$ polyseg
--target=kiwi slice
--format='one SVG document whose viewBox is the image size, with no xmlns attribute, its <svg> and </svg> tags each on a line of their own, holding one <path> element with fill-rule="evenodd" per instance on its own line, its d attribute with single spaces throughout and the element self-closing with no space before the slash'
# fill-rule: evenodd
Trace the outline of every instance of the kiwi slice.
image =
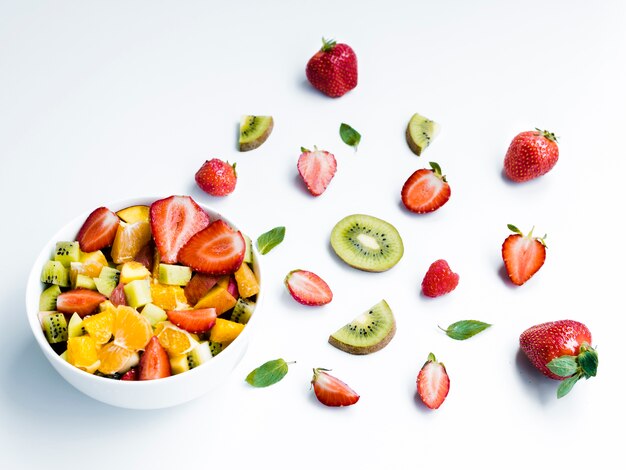
<svg viewBox="0 0 626 470">
<path fill-rule="evenodd" d="M 273 130 L 273 124 L 274 124 L 272 116 L 257 116 L 247 115 L 242 117 L 240 125 L 239 150 L 242 151 L 249 151 L 257 148 L 265 142 Z"/>
<path fill-rule="evenodd" d="M 57 285 L 53 285 L 43 291 L 40 295 L 39 311 L 56 311 L 56 301 L 57 297 L 61 294 L 61 288 Z"/>
<path fill-rule="evenodd" d="M 197 367 L 202 364 L 206 362 L 212 358 L 211 350 L 208 341 L 203 341 L 198 344 L 194 349 L 187 354 L 187 359 L 188 365 L 190 369 Z"/>
<path fill-rule="evenodd" d="M 54 255 L 54 260 L 62 263 L 64 267 L 69 268 L 71 262 L 75 262 L 79 261 L 80 257 L 80 248 L 78 242 L 57 242 Z"/>
<path fill-rule="evenodd" d="M 389 306 L 385 300 L 383 300 L 347 324 L 339 329 L 329 337 L 329 343 L 335 347 L 350 354 L 361 355 L 372 353 L 381 349 L 389 343 L 395 334 L 396 328 L 395 318 Z"/>
<path fill-rule="evenodd" d="M 68 331 L 66 317 L 61 313 L 52 313 L 42 317 L 42 324 L 45 335 L 49 343 L 52 344 L 64 342 L 68 340 Z"/>
<path fill-rule="evenodd" d="M 68 338 L 70 338 L 84 335 L 86 332 L 84 329 L 82 324 L 83 322 L 82 318 L 76 313 L 73 313 L 68 323 L 67 328 L 68 334 Z"/>
<path fill-rule="evenodd" d="M 372 216 L 361 214 L 353 214 L 342 219 L 335 225 L 331 233 L 331 245 L 338 256 L 350 266 L 366 271 L 375 272 L 381 272 L 390 269 L 402 258 L 404 250 L 402 240 L 397 230 L 392 225 L 385 221 Z"/>
<path fill-rule="evenodd" d="M 246 324 L 251 317 L 256 305 L 254 301 L 248 300 L 250 299 L 239 298 L 231 314 L 231 321 Z"/>
<path fill-rule="evenodd" d="M 43 266 L 40 280 L 45 283 L 58 285 L 62 287 L 66 287 L 70 286 L 69 273 L 68 269 L 64 267 L 62 263 L 59 261 L 48 260 Z"/>
<path fill-rule="evenodd" d="M 212 356 L 216 356 L 218 354 L 222 351 L 224 347 L 222 343 L 209 340 L 208 343 L 210 351 Z"/>
<path fill-rule="evenodd" d="M 406 135 L 407 142 L 410 148 L 416 155 L 421 156 L 422 151 L 426 149 L 437 135 L 440 128 L 439 124 L 421 115 L 416 113 L 411 118 L 407 126 Z"/>
</svg>

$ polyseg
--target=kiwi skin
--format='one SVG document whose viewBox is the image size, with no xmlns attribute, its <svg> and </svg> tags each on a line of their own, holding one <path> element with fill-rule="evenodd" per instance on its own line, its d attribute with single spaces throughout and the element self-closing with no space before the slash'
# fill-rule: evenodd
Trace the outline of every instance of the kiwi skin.
<svg viewBox="0 0 626 470">
<path fill-rule="evenodd" d="M 252 140 L 248 141 L 242 141 L 242 137 L 240 133 L 239 150 L 243 152 L 253 150 L 257 148 L 263 144 L 267 139 L 271 133 L 273 129 L 274 123 L 272 116 L 267 116 L 268 120 L 267 121 L 268 124 L 265 130 L 256 138 Z M 264 117 L 266 116 L 245 116 L 242 120 L 242 125 L 248 121 L 248 118 Z"/>
<path fill-rule="evenodd" d="M 411 118 L 406 129 L 406 140 L 408 145 L 412 152 L 419 156 L 427 148 L 438 133 L 439 124 L 427 118 L 416 113 Z M 427 140 L 422 140 L 419 144 L 418 141 L 419 137 L 414 137 L 411 133 L 411 125 L 414 119 L 419 119 L 422 125 L 427 124 L 432 124 L 432 134 L 428 134 L 424 133 L 423 137 Z"/>
</svg>

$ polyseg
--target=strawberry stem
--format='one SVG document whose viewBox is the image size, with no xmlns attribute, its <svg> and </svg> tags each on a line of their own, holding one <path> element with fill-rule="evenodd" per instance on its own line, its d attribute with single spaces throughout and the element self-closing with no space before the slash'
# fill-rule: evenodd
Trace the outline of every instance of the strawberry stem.
<svg viewBox="0 0 626 470">
<path fill-rule="evenodd" d="M 558 142 L 558 138 L 555 134 L 551 132 L 546 130 L 542 130 L 538 128 L 534 129 L 541 135 L 547 139 L 551 141 L 556 143 Z"/>
<path fill-rule="evenodd" d="M 321 51 L 326 52 L 328 52 L 332 50 L 336 45 L 336 41 L 333 39 L 326 40 L 325 38 L 322 38 L 323 44 Z"/>
</svg>

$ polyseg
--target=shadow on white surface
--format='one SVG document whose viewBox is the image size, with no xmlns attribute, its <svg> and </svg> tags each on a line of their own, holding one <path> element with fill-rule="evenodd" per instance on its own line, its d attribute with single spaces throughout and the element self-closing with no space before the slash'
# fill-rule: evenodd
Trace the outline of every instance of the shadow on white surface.
<svg viewBox="0 0 626 470">
<path fill-rule="evenodd" d="M 519 374 L 518 376 L 525 389 L 527 395 L 533 397 L 542 405 L 554 404 L 557 400 L 556 395 L 556 390 L 560 382 L 549 378 L 540 373 L 529 361 L 523 351 L 519 349 L 516 355 L 515 361 Z"/>
</svg>

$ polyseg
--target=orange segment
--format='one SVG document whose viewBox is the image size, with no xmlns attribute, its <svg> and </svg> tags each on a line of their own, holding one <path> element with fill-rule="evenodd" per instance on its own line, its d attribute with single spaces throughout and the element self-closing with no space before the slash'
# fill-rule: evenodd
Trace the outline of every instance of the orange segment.
<svg viewBox="0 0 626 470">
<path fill-rule="evenodd" d="M 226 345 L 233 341 L 241 332 L 246 325 L 219 318 L 217 318 L 215 324 L 210 331 L 210 340 L 219 343 Z"/>
<path fill-rule="evenodd" d="M 111 342 L 102 347 L 98 353 L 98 356 L 100 363 L 98 370 L 104 374 L 123 373 L 127 371 L 132 367 L 138 364 L 139 358 L 138 353 L 119 346 Z"/>
<path fill-rule="evenodd" d="M 237 301 L 224 287 L 217 285 L 210 290 L 205 296 L 201 298 L 195 306 L 196 309 L 203 308 L 215 308 L 217 315 L 220 315 L 234 307 Z"/>
<path fill-rule="evenodd" d="M 178 356 L 182 354 L 185 354 L 193 349 L 197 345 L 197 341 L 187 332 L 177 327 L 173 324 L 169 322 L 160 322 L 157 326 L 156 333 L 160 343 L 170 356 Z"/>
<path fill-rule="evenodd" d="M 90 337 L 99 345 L 107 343 L 110 339 L 112 334 L 115 320 L 115 310 L 107 309 L 97 314 L 88 316 L 83 319 L 82 326 Z"/>
<path fill-rule="evenodd" d="M 140 220 L 133 223 L 121 222 L 118 227 L 116 235 L 112 245 L 111 254 L 113 261 L 118 264 L 133 260 L 137 254 L 151 239 L 151 232 L 150 223 L 146 220 Z"/>
<path fill-rule="evenodd" d="M 239 269 L 234 273 L 235 279 L 237 283 L 239 293 L 241 297 L 246 298 L 250 297 L 259 293 L 259 285 L 255 275 L 247 263 L 242 263 Z"/>
<path fill-rule="evenodd" d="M 181 310 L 189 307 L 187 301 L 183 288 L 179 286 L 172 286 L 154 283 L 151 286 L 152 303 L 165 310 Z"/>
<path fill-rule="evenodd" d="M 86 335 L 69 338 L 67 344 L 67 354 L 66 358 L 69 363 L 79 368 L 93 372 L 92 368 L 98 360 L 98 355 L 96 343 L 92 338 Z"/>
<path fill-rule="evenodd" d="M 150 339 L 153 335 L 153 331 L 148 319 L 131 307 L 125 306 L 118 306 L 113 332 L 114 338 L 114 343 L 119 346 L 132 350 L 140 350 L 144 349 Z"/>
</svg>

